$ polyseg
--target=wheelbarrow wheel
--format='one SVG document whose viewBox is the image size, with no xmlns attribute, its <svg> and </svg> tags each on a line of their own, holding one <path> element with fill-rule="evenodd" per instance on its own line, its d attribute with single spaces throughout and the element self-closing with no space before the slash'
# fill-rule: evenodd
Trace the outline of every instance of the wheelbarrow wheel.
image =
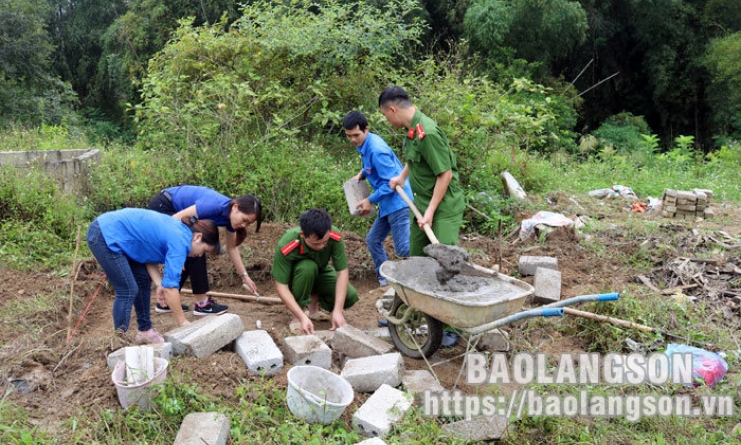
<svg viewBox="0 0 741 445">
<path fill-rule="evenodd" d="M 406 323 L 398 325 L 389 322 L 388 329 L 393 342 L 397 349 L 406 356 L 418 359 L 429 356 L 435 353 L 441 344 L 444 326 L 440 321 L 422 312 L 415 311 Z M 401 319 L 410 308 L 403 300 L 396 296 L 392 305 L 390 314 L 395 317 Z"/>
</svg>

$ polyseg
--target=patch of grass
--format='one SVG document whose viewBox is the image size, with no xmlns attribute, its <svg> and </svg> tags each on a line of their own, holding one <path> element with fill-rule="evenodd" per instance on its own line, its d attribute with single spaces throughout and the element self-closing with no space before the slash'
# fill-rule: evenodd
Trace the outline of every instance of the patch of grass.
<svg viewBox="0 0 741 445">
<path fill-rule="evenodd" d="M 7 391 L 0 400 L 0 443 L 11 445 L 44 445 L 56 443 L 56 439 L 47 434 L 39 429 L 31 423 L 25 411 L 19 409 L 7 398 L 11 391 Z"/>
</svg>

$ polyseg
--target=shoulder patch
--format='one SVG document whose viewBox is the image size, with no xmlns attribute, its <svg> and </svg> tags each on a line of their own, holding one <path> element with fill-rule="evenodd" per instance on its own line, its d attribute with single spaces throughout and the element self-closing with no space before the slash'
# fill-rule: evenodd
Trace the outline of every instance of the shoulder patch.
<svg viewBox="0 0 741 445">
<path fill-rule="evenodd" d="M 301 244 L 300 243 L 299 241 L 294 239 L 283 247 L 281 248 L 281 252 L 284 256 L 287 255 L 297 247 Z"/>
<path fill-rule="evenodd" d="M 418 139 L 421 140 L 426 136 L 426 134 L 423 129 L 420 123 L 418 123 L 415 128 Z"/>
<path fill-rule="evenodd" d="M 331 230 L 330 233 L 329 237 L 334 240 L 336 241 L 340 241 L 342 237 L 343 236 L 339 233 Z"/>
</svg>

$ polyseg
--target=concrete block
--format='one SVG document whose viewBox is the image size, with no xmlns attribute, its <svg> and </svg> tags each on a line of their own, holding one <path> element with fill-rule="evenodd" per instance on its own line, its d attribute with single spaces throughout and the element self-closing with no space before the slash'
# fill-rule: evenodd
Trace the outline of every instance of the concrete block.
<svg viewBox="0 0 741 445">
<path fill-rule="evenodd" d="M 162 358 L 170 361 L 172 357 L 172 344 L 168 342 L 163 343 L 151 344 L 146 345 L 152 347 L 154 352 L 154 357 Z M 107 355 L 107 363 L 109 368 L 113 369 L 118 362 L 125 360 L 125 348 L 121 348 Z"/>
<path fill-rule="evenodd" d="M 301 336 L 292 336 L 284 338 L 284 343 L 286 355 L 286 360 L 293 365 L 311 365 L 327 369 L 331 368 L 332 356 L 332 350 L 321 340 L 315 335 L 305 335 Z"/>
<path fill-rule="evenodd" d="M 224 414 L 215 412 L 202 412 L 200 413 L 192 413 L 185 416 L 174 442 L 174 445 L 201 445 L 205 444 L 214 445 L 226 445 L 229 437 L 230 427 L 230 423 L 228 419 Z"/>
<path fill-rule="evenodd" d="M 171 342 L 173 346 L 174 355 L 185 354 L 192 355 L 198 358 L 205 357 L 214 353 L 235 340 L 245 331 L 240 315 L 227 313 L 220 315 L 209 315 L 189 324 L 174 329 L 164 334 L 165 340 Z"/>
<path fill-rule="evenodd" d="M 509 337 L 507 332 L 496 329 L 483 333 L 476 346 L 480 351 L 505 352 L 509 351 L 510 347 Z"/>
<path fill-rule="evenodd" d="M 509 423 L 507 418 L 503 416 L 483 417 L 476 417 L 470 420 L 465 420 L 443 425 L 443 432 L 449 436 L 468 441 L 487 441 L 500 439 L 507 431 Z"/>
<path fill-rule="evenodd" d="M 381 439 L 377 437 L 367 439 L 363 441 L 356 444 L 357 445 L 386 445 L 386 443 Z"/>
<path fill-rule="evenodd" d="M 367 181 L 363 180 L 361 182 L 351 178 L 343 184 L 343 188 L 347 202 L 350 214 L 354 216 L 360 216 L 359 211 L 356 207 L 360 202 L 370 196 L 370 190 Z M 371 212 L 363 217 L 372 217 L 375 213 L 375 206 L 371 206 Z"/>
<path fill-rule="evenodd" d="M 381 355 L 352 359 L 348 360 L 343 367 L 341 374 L 351 385 L 355 391 L 362 392 L 371 392 L 375 391 L 384 384 L 394 387 L 400 385 L 404 370 L 404 365 L 402 356 L 398 353 L 390 353 Z"/>
<path fill-rule="evenodd" d="M 501 173 L 501 177 L 505 187 L 509 196 L 522 200 L 526 199 L 527 196 L 524 190 L 519 183 L 510 173 L 505 171 Z"/>
<path fill-rule="evenodd" d="M 378 327 L 380 328 L 376 328 L 364 329 L 363 332 L 374 337 L 382 339 L 390 339 L 390 335 L 389 330 L 387 327 Z"/>
<path fill-rule="evenodd" d="M 425 390 L 433 394 L 444 391 L 444 387 L 439 382 L 432 373 L 426 370 L 408 370 L 403 373 L 402 380 L 402 385 L 404 389 L 414 397 L 416 402 L 419 404 Z"/>
<path fill-rule="evenodd" d="M 325 330 L 317 330 L 314 335 L 315 335 L 326 344 L 329 345 L 334 337 L 335 333 L 335 331 Z"/>
<path fill-rule="evenodd" d="M 370 335 L 355 327 L 346 324 L 335 331 L 335 334 L 332 340 L 331 345 L 334 350 L 348 357 L 353 358 L 365 357 L 390 353 L 395 349 L 393 345 L 374 336 Z"/>
<path fill-rule="evenodd" d="M 352 418 L 353 427 L 358 430 L 364 435 L 370 437 L 382 437 L 389 433 L 393 424 L 399 421 L 406 413 L 410 408 L 412 404 L 411 398 L 403 393 L 403 392 L 384 384 L 356 411 Z"/>
<path fill-rule="evenodd" d="M 558 258 L 542 256 L 521 256 L 519 259 L 518 269 L 521 276 L 534 275 L 538 267 L 554 270 L 558 270 Z"/>
<path fill-rule="evenodd" d="M 395 291 L 393 287 L 391 287 L 386 291 L 385 291 L 382 298 L 385 299 L 393 299 L 395 296 Z"/>
<path fill-rule="evenodd" d="M 234 348 L 235 352 L 239 355 L 250 370 L 254 373 L 260 375 L 272 375 L 280 371 L 283 367 L 283 354 L 277 346 L 270 335 L 264 330 L 244 331 L 241 336 L 236 339 Z"/>
<path fill-rule="evenodd" d="M 534 285 L 533 302 L 536 303 L 547 304 L 559 301 L 561 297 L 561 289 L 562 285 L 561 278 L 562 275 L 560 271 L 540 267 L 536 269 L 534 280 Z"/>
</svg>

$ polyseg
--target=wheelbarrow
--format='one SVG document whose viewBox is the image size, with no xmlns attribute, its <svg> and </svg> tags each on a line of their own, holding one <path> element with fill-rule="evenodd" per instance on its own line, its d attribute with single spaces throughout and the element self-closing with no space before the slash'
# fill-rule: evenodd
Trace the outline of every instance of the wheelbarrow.
<svg viewBox="0 0 741 445">
<path fill-rule="evenodd" d="M 427 257 L 412 257 L 399 261 L 387 261 L 382 264 L 379 271 L 395 290 L 395 296 L 390 310 L 386 311 L 381 305 L 377 305 L 378 312 L 388 320 L 389 333 L 396 348 L 405 355 L 414 358 L 425 358 L 435 353 L 441 344 L 445 324 L 469 335 L 469 347 L 474 347 L 483 333 L 519 320 L 535 317 L 564 316 L 564 307 L 587 301 L 613 301 L 619 299 L 619 295 L 614 293 L 578 296 L 534 309 L 520 312 L 525 299 L 535 291 L 528 283 L 480 266 L 463 268 L 459 276 L 453 277 L 459 284 L 449 282 L 442 286 L 436 279 L 437 260 Z"/>
</svg>

